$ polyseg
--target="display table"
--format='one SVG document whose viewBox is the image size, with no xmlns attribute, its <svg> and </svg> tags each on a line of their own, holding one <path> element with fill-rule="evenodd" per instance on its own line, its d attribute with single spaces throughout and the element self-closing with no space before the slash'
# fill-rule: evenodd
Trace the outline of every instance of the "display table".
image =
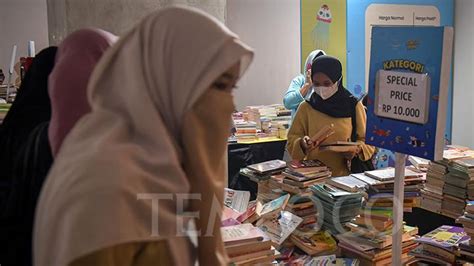
<svg viewBox="0 0 474 266">
<path fill-rule="evenodd" d="M 252 200 L 256 198 L 257 188 L 257 184 L 246 177 L 239 174 L 240 169 L 252 164 L 278 159 L 282 160 L 284 156 L 286 144 L 286 140 L 277 138 L 266 138 L 260 140 L 242 143 L 234 143 L 228 145 L 228 187 L 232 189 L 250 191 Z"/>
</svg>

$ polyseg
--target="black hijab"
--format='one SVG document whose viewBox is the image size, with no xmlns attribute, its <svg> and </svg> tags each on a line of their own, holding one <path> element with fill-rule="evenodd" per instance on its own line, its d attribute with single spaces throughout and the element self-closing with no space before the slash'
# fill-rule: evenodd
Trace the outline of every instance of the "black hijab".
<svg viewBox="0 0 474 266">
<path fill-rule="evenodd" d="M 27 137 L 36 126 L 51 119 L 51 106 L 49 98 L 47 82 L 55 61 L 56 47 L 49 47 L 37 54 L 27 72 L 18 92 L 14 102 L 0 126 L 0 182 L 11 177 L 12 173 L 11 171 L 14 159 L 14 155 L 25 141 Z"/>
<path fill-rule="evenodd" d="M 313 61 L 311 71 L 312 77 L 317 73 L 322 73 L 328 76 L 333 83 L 338 82 L 338 89 L 336 93 L 328 99 L 324 100 L 316 93 L 313 93 L 311 97 L 307 102 L 316 110 L 332 117 L 339 118 L 351 117 L 356 103 L 357 103 L 357 98 L 353 96 L 350 92 L 343 87 L 342 83 L 342 65 L 338 59 L 327 55 L 323 55 L 318 57 Z"/>
<path fill-rule="evenodd" d="M 34 214 L 37 200 L 44 180 L 52 163 L 52 157 L 48 139 L 48 127 L 51 116 L 51 107 L 48 92 L 48 77 L 52 70 L 54 65 L 57 48 L 51 47 L 43 50 L 35 57 L 25 76 L 16 98 L 0 128 L 0 240 L 0 260 L 6 264 L 19 265 L 32 265 L 32 242 Z"/>
</svg>

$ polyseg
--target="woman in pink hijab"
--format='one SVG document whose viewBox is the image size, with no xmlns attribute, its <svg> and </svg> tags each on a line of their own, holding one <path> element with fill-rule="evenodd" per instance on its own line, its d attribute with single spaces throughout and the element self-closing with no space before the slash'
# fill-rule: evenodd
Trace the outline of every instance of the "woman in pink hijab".
<svg viewBox="0 0 474 266">
<path fill-rule="evenodd" d="M 49 140 L 53 156 L 56 156 L 59 151 L 63 141 L 69 132 L 83 115 L 90 111 L 90 107 L 87 98 L 87 86 L 92 72 L 97 63 L 107 49 L 117 40 L 117 36 L 103 30 L 90 28 L 91 29 L 82 29 L 74 32 L 65 38 L 58 48 L 55 67 L 49 77 L 49 93 L 51 101 L 52 115 L 49 127 Z"/>
</svg>

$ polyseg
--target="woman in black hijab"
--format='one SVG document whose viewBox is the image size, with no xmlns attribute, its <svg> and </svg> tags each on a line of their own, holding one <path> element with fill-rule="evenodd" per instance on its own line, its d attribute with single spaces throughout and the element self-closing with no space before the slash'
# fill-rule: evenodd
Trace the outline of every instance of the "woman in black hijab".
<svg viewBox="0 0 474 266">
<path fill-rule="evenodd" d="M 312 64 L 312 79 L 314 92 L 310 100 L 300 105 L 288 134 L 288 150 L 293 159 L 316 159 L 320 160 L 332 169 L 332 176 L 341 176 L 350 174 L 350 166 L 349 162 L 356 156 L 363 161 L 370 160 L 374 152 L 375 148 L 371 146 L 365 145 L 366 114 L 363 105 L 348 91 L 343 87 L 342 66 L 339 60 L 330 56 L 325 55 L 316 58 Z M 320 150 L 318 145 L 334 143 L 338 141 L 352 141 L 356 141 L 359 145 L 343 151 Z M 334 133 L 321 143 L 316 142 L 311 138 L 318 133 L 323 127 L 333 125 Z M 355 125 L 353 130 L 353 121 Z"/>
<path fill-rule="evenodd" d="M 14 102 L 0 127 L 0 259 L 0 263 L 7 265 L 31 265 L 32 227 L 36 202 L 43 182 L 52 163 L 52 158 L 48 138 L 48 126 L 51 115 L 51 107 L 48 92 L 48 77 L 52 70 L 54 65 L 57 47 L 49 47 L 37 54 L 26 74 Z"/>
</svg>

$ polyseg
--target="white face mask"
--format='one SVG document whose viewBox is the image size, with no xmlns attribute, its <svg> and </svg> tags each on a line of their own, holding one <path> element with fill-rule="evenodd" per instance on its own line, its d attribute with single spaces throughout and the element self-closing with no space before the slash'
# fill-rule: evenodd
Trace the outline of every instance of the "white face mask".
<svg viewBox="0 0 474 266">
<path fill-rule="evenodd" d="M 338 81 L 329 87 L 320 86 L 316 87 L 314 87 L 314 92 L 318 94 L 323 100 L 326 100 L 333 96 L 337 91 L 338 89 L 338 85 L 339 81 Z"/>
</svg>

